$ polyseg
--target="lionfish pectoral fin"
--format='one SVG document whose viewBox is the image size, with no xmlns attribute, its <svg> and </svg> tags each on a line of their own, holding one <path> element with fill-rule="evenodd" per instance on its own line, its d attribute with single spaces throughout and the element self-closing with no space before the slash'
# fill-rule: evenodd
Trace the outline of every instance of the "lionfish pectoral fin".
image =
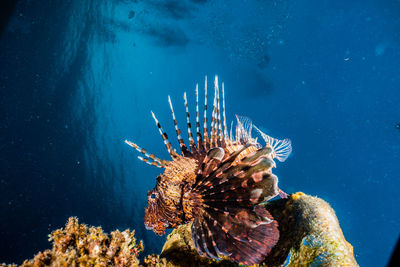
<svg viewBox="0 0 400 267">
<path fill-rule="evenodd" d="M 252 210 L 250 209 L 232 209 L 227 212 L 214 212 L 212 215 L 206 212 L 201 216 L 195 219 L 192 225 L 192 238 L 196 248 L 199 253 L 214 259 L 224 256 L 235 262 L 247 265 L 257 264 L 263 261 L 277 242 L 279 238 L 278 224 L 263 206 L 258 206 Z"/>
<path fill-rule="evenodd" d="M 282 162 L 286 160 L 289 156 L 291 154 L 292 150 L 291 140 L 290 139 L 286 139 L 280 140 L 272 137 L 264 133 L 258 128 L 255 125 L 254 127 L 259 133 L 266 143 L 270 145 L 274 151 L 274 158 L 276 158 L 280 161 Z"/>
<path fill-rule="evenodd" d="M 274 197 L 279 193 L 277 177 L 270 172 L 274 165 L 272 160 L 265 156 L 273 151 L 268 148 L 260 148 L 238 162 L 234 160 L 238 155 L 225 157 L 213 170 L 198 175 L 199 182 L 194 185 L 193 192 L 201 198 L 200 214 L 196 217 L 192 227 L 192 237 L 197 250 L 213 258 L 217 255 L 223 255 L 239 263 L 250 265 L 259 263 L 266 257 L 277 242 L 279 238 L 278 224 L 263 206 L 257 205 L 266 199 Z M 220 158 L 219 150 L 209 151 L 208 157 L 216 161 Z"/>
</svg>

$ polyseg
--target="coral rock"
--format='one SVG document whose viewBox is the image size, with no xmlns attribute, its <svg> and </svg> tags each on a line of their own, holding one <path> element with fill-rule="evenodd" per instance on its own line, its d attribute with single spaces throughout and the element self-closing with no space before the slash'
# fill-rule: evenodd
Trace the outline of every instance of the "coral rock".
<svg viewBox="0 0 400 267">
<path fill-rule="evenodd" d="M 126 230 L 122 232 L 116 230 L 109 236 L 102 231 L 101 227 L 89 227 L 83 224 L 79 224 L 77 218 L 70 217 L 64 229 L 60 229 L 56 230 L 49 235 L 49 241 L 53 241 L 53 246 L 52 250 L 47 250 L 43 252 L 39 252 L 32 260 L 25 260 L 21 266 L 26 267 L 53 266 L 139 266 L 138 254 L 143 250 L 143 243 L 136 244 L 133 231 Z M 10 267 L 16 265 L 7 265 Z"/>
</svg>

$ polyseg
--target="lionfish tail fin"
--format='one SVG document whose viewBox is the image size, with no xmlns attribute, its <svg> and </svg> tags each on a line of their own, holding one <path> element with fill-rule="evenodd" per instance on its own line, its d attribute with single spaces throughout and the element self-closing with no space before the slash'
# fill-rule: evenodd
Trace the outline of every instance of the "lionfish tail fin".
<svg viewBox="0 0 400 267">
<path fill-rule="evenodd" d="M 199 171 L 195 185 L 192 191 L 193 201 L 190 203 L 198 203 L 199 212 L 192 225 L 192 238 L 196 248 L 200 254 L 205 254 L 213 259 L 223 256 L 242 264 L 251 265 L 259 263 L 268 255 L 279 239 L 278 224 L 263 206 L 258 204 L 279 194 L 278 181 L 276 176 L 271 171 L 275 163 L 268 156 L 273 150 L 269 147 L 261 148 L 249 154 L 237 162 L 237 160 L 241 152 L 249 146 L 245 147 L 230 155 L 225 155 L 222 149 L 216 148 L 210 150 L 205 158 Z"/>
<path fill-rule="evenodd" d="M 266 143 L 270 145 L 274 151 L 273 156 L 273 157 L 278 159 L 280 162 L 284 162 L 289 156 L 291 154 L 292 150 L 291 140 L 290 139 L 286 139 L 280 140 L 272 137 L 264 133 L 258 128 L 255 125 L 254 127 L 259 133 Z"/>
</svg>

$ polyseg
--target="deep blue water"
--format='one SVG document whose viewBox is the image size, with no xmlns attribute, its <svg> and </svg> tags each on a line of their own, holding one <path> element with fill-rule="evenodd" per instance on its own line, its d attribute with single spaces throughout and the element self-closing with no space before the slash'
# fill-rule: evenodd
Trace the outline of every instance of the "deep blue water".
<svg viewBox="0 0 400 267">
<path fill-rule="evenodd" d="M 137 153 L 122 142 L 127 138 L 167 159 L 166 152 L 150 114 L 152 109 L 172 139 L 174 135 L 167 99 L 171 94 L 178 119 L 184 129 L 183 92 L 187 90 L 193 118 L 195 83 L 202 85 L 206 74 L 210 81 L 216 73 L 225 84 L 228 121 L 236 114 L 248 116 L 263 130 L 275 137 L 289 137 L 293 143 L 293 155 L 284 163 L 280 163 L 275 171 L 280 179 L 280 188 L 289 193 L 300 191 L 326 199 L 336 211 L 346 238 L 353 246 L 357 261 L 362 266 L 385 266 L 400 232 L 400 176 L 400 111 L 400 2 L 393 0 L 318 1 L 220 0 L 103 0 L 37 1 L 19 1 L 0 41 L 0 262 L 18 263 L 49 247 L 47 236 L 52 230 L 63 226 L 69 216 L 78 216 L 80 221 L 92 225 L 100 225 L 107 231 L 129 228 L 136 230 L 137 238 L 145 240 L 145 254 L 160 252 L 164 238 L 144 229 L 143 216 L 147 190 L 153 188 L 159 169 L 144 164 L 136 158 Z"/>
</svg>

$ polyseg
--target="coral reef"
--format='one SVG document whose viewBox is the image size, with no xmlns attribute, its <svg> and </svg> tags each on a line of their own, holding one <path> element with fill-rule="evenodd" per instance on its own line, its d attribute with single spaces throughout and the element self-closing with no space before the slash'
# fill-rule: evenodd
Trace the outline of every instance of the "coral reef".
<svg viewBox="0 0 400 267">
<path fill-rule="evenodd" d="M 31 260 L 25 260 L 21 266 L 26 267 L 53 266 L 139 266 L 138 254 L 143 250 L 143 246 L 142 242 L 136 243 L 134 236 L 134 231 L 126 230 L 122 232 L 117 230 L 108 235 L 102 231 L 101 227 L 89 227 L 84 224 L 79 224 L 77 217 L 70 217 L 64 229 L 60 229 L 56 230 L 49 235 L 49 239 L 53 244 L 52 250 L 47 250 L 40 252 Z M 8 266 L 4 264 L 0 264 L 1 267 Z M 7 265 L 10 267 L 15 265 Z"/>
<path fill-rule="evenodd" d="M 259 266 L 313 266 L 358 266 L 353 254 L 353 248 L 345 239 L 334 211 L 327 202 L 319 198 L 300 193 L 291 194 L 288 198 L 275 200 L 264 204 L 266 208 L 279 223 L 280 239 L 269 255 Z M 25 260 L 21 266 L 135 266 L 139 266 L 138 254 L 143 250 L 142 242 L 136 243 L 133 231 L 126 230 L 122 232 L 117 230 L 108 235 L 104 233 L 100 227 L 89 227 L 83 224 L 79 224 L 77 218 L 70 217 L 64 229 L 57 230 L 52 233 L 49 240 L 53 242 L 53 249 L 38 253 L 32 260 Z M 226 259 L 220 261 L 216 261 L 206 257 L 200 257 L 196 251 L 191 236 L 191 224 L 179 225 L 168 237 L 160 255 L 149 255 L 145 257 L 141 266 L 173 267 L 178 266 L 240 266 Z M 0 264 L 0 267 L 13 267 L 18 265 L 10 265 Z"/>
</svg>

